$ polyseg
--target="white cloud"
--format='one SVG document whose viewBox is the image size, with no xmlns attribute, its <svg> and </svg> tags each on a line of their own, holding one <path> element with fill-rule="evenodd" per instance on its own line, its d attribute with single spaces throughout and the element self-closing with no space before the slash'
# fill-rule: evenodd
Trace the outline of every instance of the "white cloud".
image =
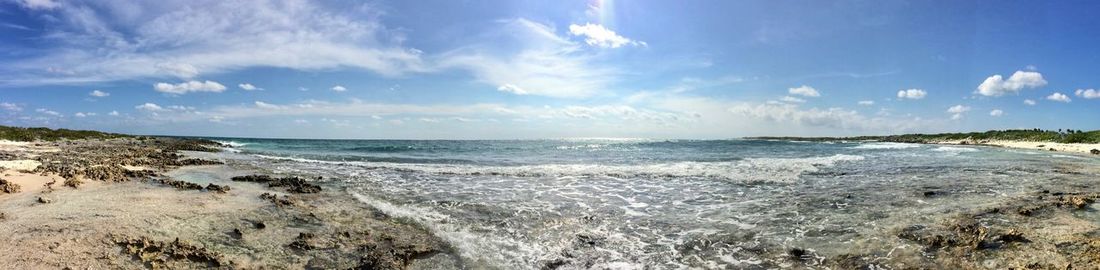
<svg viewBox="0 0 1100 270">
<path fill-rule="evenodd" d="M 9 111 L 22 111 L 22 107 L 16 104 L 7 102 L 0 102 L 0 109 L 6 110 Z"/>
<path fill-rule="evenodd" d="M 788 93 L 794 95 L 799 95 L 809 97 L 818 97 L 821 95 L 820 94 L 817 90 L 812 87 L 806 85 L 802 85 L 802 86 L 794 88 L 789 88 Z"/>
<path fill-rule="evenodd" d="M 55 111 L 50 110 L 42 108 L 40 108 L 35 110 L 36 112 L 53 116 L 57 116 L 60 117 L 61 115 L 61 114 Z"/>
<path fill-rule="evenodd" d="M 165 111 L 167 110 L 157 104 L 151 103 L 146 103 L 139 105 L 135 106 L 135 109 L 152 112 L 156 112 Z"/>
<path fill-rule="evenodd" d="M 176 84 L 163 83 L 163 82 L 155 84 L 153 89 L 159 92 L 178 95 L 181 94 L 185 94 L 191 92 L 209 92 L 220 93 L 227 89 L 223 84 L 208 80 L 204 82 L 196 81 L 192 81 Z"/>
<path fill-rule="evenodd" d="M 1093 89 L 1078 89 L 1075 91 L 1075 95 L 1086 99 L 1093 99 L 1100 98 L 1100 91 Z"/>
<path fill-rule="evenodd" d="M 803 103 L 806 101 L 803 99 L 789 96 L 785 96 L 780 99 L 780 100 L 784 102 L 793 103 Z"/>
<path fill-rule="evenodd" d="M 953 114 L 951 117 L 952 120 L 958 120 L 962 118 L 963 114 L 971 110 L 971 108 L 967 106 L 961 105 L 956 105 L 951 107 L 945 112 Z"/>
<path fill-rule="evenodd" d="M 862 101 L 858 101 L 858 105 L 869 106 L 874 105 L 875 103 L 874 101 L 868 100 L 864 100 Z"/>
<path fill-rule="evenodd" d="M 995 109 L 989 112 L 990 116 L 998 117 L 1003 115 L 1005 113 L 1001 110 L 999 109 Z"/>
<path fill-rule="evenodd" d="M 76 112 L 78 113 L 74 113 L 74 116 L 79 118 L 83 118 L 89 116 L 95 116 L 98 114 L 90 112 L 86 113 L 80 112 Z"/>
<path fill-rule="evenodd" d="M 110 96 L 110 94 L 106 92 L 99 90 L 94 90 L 88 94 L 91 96 L 96 97 L 105 97 Z"/>
<path fill-rule="evenodd" d="M 1036 105 L 1036 101 L 1030 99 L 1026 99 L 1022 102 L 1025 102 L 1023 103 L 1029 106 L 1033 106 Z"/>
<path fill-rule="evenodd" d="M 533 95 L 566 98 L 577 98 L 588 97 L 607 90 L 619 73 L 616 69 L 596 65 L 598 55 L 590 54 L 582 50 L 582 46 L 557 35 L 552 27 L 523 19 L 516 19 L 500 22 L 499 28 L 485 34 L 498 38 L 490 41 L 465 46 L 442 54 L 439 63 L 440 68 L 456 68 L 470 71 L 477 81 L 498 88 L 509 85 L 506 89 L 522 89 L 526 94 Z"/>
<path fill-rule="evenodd" d="M 516 94 L 519 95 L 524 95 L 528 94 L 528 92 L 521 88 L 512 84 L 504 84 L 506 85 L 499 86 L 497 89 L 498 91 Z"/>
<path fill-rule="evenodd" d="M 898 91 L 897 96 L 898 98 L 903 99 L 912 99 L 916 100 L 923 99 L 927 94 L 927 92 L 923 90 L 919 89 L 908 89 L 906 90 L 902 90 Z"/>
<path fill-rule="evenodd" d="M 26 8 L 31 9 L 54 9 L 59 7 L 62 5 L 55 0 L 17 0 L 17 2 Z"/>
<path fill-rule="evenodd" d="M 280 109 L 283 107 L 275 105 L 259 101 L 255 101 L 254 103 L 256 107 L 264 109 Z"/>
<path fill-rule="evenodd" d="M 1067 103 L 1071 102 L 1071 100 L 1067 95 L 1060 93 L 1056 92 L 1046 97 L 1047 101 L 1048 100 Z"/>
<path fill-rule="evenodd" d="M 242 83 L 237 85 L 241 89 L 246 91 L 263 90 L 263 88 L 260 88 L 253 85 L 249 83 Z"/>
<path fill-rule="evenodd" d="M 385 76 L 394 76 L 412 72 L 430 71 L 431 66 L 423 63 L 420 50 L 403 46 L 405 35 L 402 30 L 391 30 L 380 22 L 383 11 L 371 4 L 330 5 L 321 2 L 288 0 L 234 2 L 230 1 L 73 1 L 61 5 L 54 1 L 42 0 L 21 0 L 25 7 L 52 11 L 32 11 L 27 17 L 42 19 L 48 30 L 36 38 L 52 44 L 40 56 L 5 63 L 6 72 L 0 72 L 0 84 L 32 85 L 37 84 L 72 84 L 169 76 L 189 79 L 201 74 L 209 75 L 256 67 L 270 67 L 306 70 L 349 68 L 369 70 Z M 57 67 L 64 67 L 64 72 L 43 73 L 44 70 L 62 70 Z"/>
<path fill-rule="evenodd" d="M 112 111 L 108 113 L 108 115 L 113 116 L 119 116 L 120 114 L 120 113 L 116 111 Z"/>
<path fill-rule="evenodd" d="M 956 105 L 951 107 L 946 111 L 949 113 L 958 114 L 967 112 L 971 110 L 971 107 L 966 106 L 962 105 Z"/>
<path fill-rule="evenodd" d="M 337 85 L 331 88 L 332 91 L 342 92 L 347 91 L 347 87 L 346 89 L 345 87 L 340 85 Z"/>
<path fill-rule="evenodd" d="M 618 48 L 625 45 L 640 46 L 646 46 L 646 42 L 635 41 L 617 34 L 613 31 L 599 24 L 586 23 L 585 25 L 570 24 L 569 29 L 570 34 L 577 36 L 585 36 L 585 41 L 588 45 L 606 48 Z"/>
<path fill-rule="evenodd" d="M 1036 88 L 1044 86 L 1048 83 L 1040 73 L 1032 71 L 1017 71 L 1005 81 L 1000 74 L 991 76 L 984 80 L 977 88 L 976 93 L 985 96 L 997 97 L 1009 93 L 1017 93 L 1021 90 L 1027 88 Z"/>
<path fill-rule="evenodd" d="M 833 108 L 821 109 L 817 108 L 803 109 L 795 104 L 738 104 L 727 109 L 728 112 L 741 116 L 770 122 L 787 123 L 805 127 L 819 127 L 848 130 L 907 130 L 913 125 L 918 125 L 917 121 L 901 121 L 897 119 L 875 118 L 867 117 L 855 111 L 842 108 Z"/>
<path fill-rule="evenodd" d="M 384 118 L 378 115 L 371 115 L 371 118 L 375 120 L 380 120 Z"/>
</svg>

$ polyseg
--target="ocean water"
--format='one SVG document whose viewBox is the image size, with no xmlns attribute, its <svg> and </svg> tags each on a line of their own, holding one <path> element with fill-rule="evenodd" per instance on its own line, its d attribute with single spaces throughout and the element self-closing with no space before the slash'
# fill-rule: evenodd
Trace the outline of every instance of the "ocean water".
<svg viewBox="0 0 1100 270">
<path fill-rule="evenodd" d="M 325 184 L 336 186 L 358 200 L 393 216 L 423 225 L 455 247 L 467 269 L 530 269 L 559 267 L 563 269 L 737 269 L 806 267 L 789 259 L 788 249 L 807 249 L 810 266 L 832 255 L 858 254 L 880 259 L 885 263 L 921 258 L 921 248 L 893 236 L 898 228 L 997 203 L 1036 190 L 1078 184 L 1095 179 L 1100 158 L 1036 151 L 980 147 L 861 142 L 824 143 L 751 140 L 704 140 L 586 139 L 558 140 L 480 141 L 302 140 L 212 138 L 232 145 L 227 155 L 244 162 L 286 173 L 325 175 Z M 926 198 L 924 191 L 934 191 L 938 195 Z"/>
</svg>

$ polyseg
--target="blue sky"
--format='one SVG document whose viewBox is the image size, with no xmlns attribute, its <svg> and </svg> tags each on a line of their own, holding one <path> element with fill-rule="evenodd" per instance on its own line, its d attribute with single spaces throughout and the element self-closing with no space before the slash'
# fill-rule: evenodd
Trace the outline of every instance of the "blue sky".
<svg viewBox="0 0 1100 270">
<path fill-rule="evenodd" d="M 762 135 L 818 136 L 960 131 L 1014 128 L 1099 129 L 1100 89 L 1100 17 L 1093 14 L 1100 6 L 1096 1 L 805 1 L 278 1 L 134 1 L 0 0 L 0 124 L 91 129 L 144 134 L 216 136 L 316 138 L 508 139 L 582 137 L 721 138 Z"/>
</svg>

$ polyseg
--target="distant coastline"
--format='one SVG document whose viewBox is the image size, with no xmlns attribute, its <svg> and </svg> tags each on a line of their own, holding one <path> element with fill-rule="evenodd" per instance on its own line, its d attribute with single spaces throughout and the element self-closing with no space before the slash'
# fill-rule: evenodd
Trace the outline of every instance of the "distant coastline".
<svg viewBox="0 0 1100 270">
<path fill-rule="evenodd" d="M 1030 130 L 994 130 L 983 132 L 926 134 L 911 134 L 876 136 L 828 137 L 806 137 L 772 136 L 748 137 L 744 139 L 769 140 L 806 141 L 824 142 L 829 141 L 867 141 L 930 144 L 975 145 L 1053 151 L 1100 155 L 1100 130 L 1089 131 L 1067 130 L 1059 130 L 1055 131 L 1047 130 L 1032 129 Z"/>
</svg>

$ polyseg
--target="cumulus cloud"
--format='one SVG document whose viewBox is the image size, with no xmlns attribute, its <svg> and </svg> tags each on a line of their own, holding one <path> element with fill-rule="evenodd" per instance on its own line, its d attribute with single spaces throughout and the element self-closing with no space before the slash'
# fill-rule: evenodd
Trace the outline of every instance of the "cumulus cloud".
<svg viewBox="0 0 1100 270">
<path fill-rule="evenodd" d="M 7 102 L 0 102 L 0 109 L 6 110 L 9 111 L 22 111 L 22 107 L 16 104 Z"/>
<path fill-rule="evenodd" d="M 177 95 L 193 92 L 207 92 L 220 93 L 227 89 L 223 84 L 208 80 L 203 82 L 197 81 L 190 81 L 177 84 L 173 84 L 160 82 L 154 85 L 154 90 L 159 92 Z"/>
<path fill-rule="evenodd" d="M 336 85 L 331 88 L 332 91 L 341 92 L 347 91 L 347 87 L 346 89 L 345 87 L 340 85 Z"/>
<path fill-rule="evenodd" d="M 363 69 L 387 76 L 430 71 L 432 66 L 424 63 L 420 51 L 403 45 L 405 38 L 403 31 L 389 29 L 380 20 L 383 11 L 370 4 L 285 0 L 236 2 L 232 1 L 73 1 L 62 4 L 48 0 L 15 0 L 32 10 L 27 17 L 38 20 L 47 31 L 33 38 L 54 44 L 36 56 L 5 63 L 0 72 L 0 83 L 17 85 L 72 84 L 170 76 L 185 79 L 255 67 L 271 67 L 304 70 L 343 68 Z"/>
<path fill-rule="evenodd" d="M 569 31 L 571 35 L 585 37 L 585 43 L 589 45 L 605 48 L 618 48 L 625 45 L 638 46 L 646 46 L 646 42 L 635 41 L 617 34 L 613 31 L 599 24 L 586 23 L 585 25 L 570 24 Z"/>
<path fill-rule="evenodd" d="M 112 111 L 107 114 L 110 116 L 118 116 L 121 114 L 117 111 Z"/>
<path fill-rule="evenodd" d="M 1040 73 L 1032 71 L 1017 71 L 1006 80 L 999 74 L 991 76 L 984 80 L 977 88 L 976 93 L 985 96 L 998 97 L 1008 93 L 1017 93 L 1021 90 L 1027 88 L 1036 88 L 1044 86 L 1048 83 Z"/>
<path fill-rule="evenodd" d="M 1046 97 L 1047 100 L 1051 100 L 1052 101 L 1068 103 L 1072 101 L 1071 100 L 1067 95 L 1057 92 L 1054 93 Z"/>
<path fill-rule="evenodd" d="M 870 106 L 875 104 L 875 102 L 874 101 L 868 100 L 864 100 L 862 101 L 858 101 L 857 105 Z"/>
<path fill-rule="evenodd" d="M 1003 115 L 1005 113 L 1001 110 L 999 109 L 995 109 L 989 112 L 990 116 L 998 117 Z"/>
<path fill-rule="evenodd" d="M 1075 95 L 1086 99 L 1093 99 L 1100 98 L 1100 91 L 1093 89 L 1078 89 L 1075 91 Z"/>
<path fill-rule="evenodd" d="M 790 96 L 785 96 L 780 99 L 780 100 L 784 102 L 793 103 L 803 103 L 806 101 L 803 99 Z"/>
<path fill-rule="evenodd" d="M 803 128 L 828 128 L 846 130 L 865 130 L 880 131 L 884 130 L 899 131 L 910 130 L 917 126 L 926 125 L 925 121 L 918 118 L 908 119 L 895 119 L 879 117 L 867 117 L 856 111 L 837 107 L 824 109 L 814 108 L 805 109 L 796 104 L 738 104 L 728 108 L 727 111 L 737 116 L 773 122 L 794 124 Z"/>
<path fill-rule="evenodd" d="M 900 99 L 911 99 L 916 100 L 923 99 L 927 94 L 927 92 L 921 89 L 908 89 L 906 90 L 902 90 L 898 91 L 897 96 Z"/>
<path fill-rule="evenodd" d="M 99 90 L 94 90 L 88 94 L 91 96 L 96 97 L 100 97 L 100 98 L 109 96 L 110 94 L 106 92 Z"/>
<path fill-rule="evenodd" d="M 263 90 L 263 88 L 260 88 L 253 85 L 249 83 L 242 83 L 237 85 L 241 89 L 246 91 Z"/>
<path fill-rule="evenodd" d="M 255 101 L 254 103 L 256 107 L 264 109 L 280 109 L 281 107 L 276 105 L 263 102 L 259 101 Z"/>
<path fill-rule="evenodd" d="M 805 85 L 801 85 L 803 86 L 793 88 L 789 88 L 788 93 L 794 95 L 799 95 L 809 97 L 818 97 L 821 95 L 820 94 L 817 90 L 812 87 Z"/>
<path fill-rule="evenodd" d="M 971 108 L 967 106 L 961 105 L 957 105 L 950 107 L 946 112 L 952 114 L 951 118 L 952 120 L 956 120 L 961 119 L 963 114 L 971 110 Z"/>
<path fill-rule="evenodd" d="M 139 105 L 135 106 L 135 109 L 152 112 L 158 112 L 165 111 L 167 110 L 157 104 L 151 103 L 146 103 Z"/>
<path fill-rule="evenodd" d="M 1023 103 L 1029 106 L 1033 106 L 1036 105 L 1036 101 L 1030 99 L 1026 99 L 1022 102 L 1025 102 Z"/>
<path fill-rule="evenodd" d="M 35 110 L 36 112 L 48 115 L 61 117 L 61 114 L 55 111 L 49 110 L 44 108 L 40 108 Z"/>
<path fill-rule="evenodd" d="M 96 116 L 97 114 L 98 113 L 88 112 L 86 113 L 82 112 L 81 112 L 74 113 L 74 116 L 79 118 L 83 118 L 89 116 Z"/>
</svg>

